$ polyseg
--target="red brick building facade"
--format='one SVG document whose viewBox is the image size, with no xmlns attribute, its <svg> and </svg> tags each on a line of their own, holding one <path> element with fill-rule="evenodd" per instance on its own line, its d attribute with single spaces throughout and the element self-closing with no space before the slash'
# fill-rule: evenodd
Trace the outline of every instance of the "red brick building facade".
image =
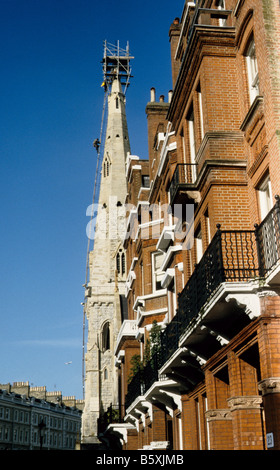
<svg viewBox="0 0 280 470">
<path fill-rule="evenodd" d="M 181 18 L 176 18 L 169 30 L 173 86 L 167 100 L 155 98 L 155 90 L 151 88 L 151 99 L 147 106 L 149 161 L 130 156 L 126 167 L 128 187 L 127 203 L 128 213 L 124 245 L 127 256 L 127 275 L 126 292 L 128 315 L 119 333 L 116 361 L 119 368 L 123 439 L 123 449 L 226 450 L 280 450 L 280 299 L 279 295 L 280 221 L 279 203 L 280 185 L 280 8 L 278 0 L 199 0 L 194 3 L 185 2 Z"/>
</svg>

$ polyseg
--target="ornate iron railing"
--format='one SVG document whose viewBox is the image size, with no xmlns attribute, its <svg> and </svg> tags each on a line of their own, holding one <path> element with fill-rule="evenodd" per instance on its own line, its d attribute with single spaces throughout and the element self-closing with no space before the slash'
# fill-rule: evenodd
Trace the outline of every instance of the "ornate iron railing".
<svg viewBox="0 0 280 470">
<path fill-rule="evenodd" d="M 177 349 L 179 338 L 182 334 L 188 325 L 197 315 L 201 309 L 206 303 L 217 288 L 222 282 L 239 281 L 255 278 L 260 276 L 260 271 L 258 263 L 257 249 L 255 231 L 221 231 L 218 225 L 218 230 L 212 240 L 199 263 L 197 264 L 193 273 L 186 285 L 178 297 L 178 308 L 175 316 L 162 333 L 161 341 L 162 341 L 160 364 L 161 367 Z"/>
<path fill-rule="evenodd" d="M 143 380 L 143 371 L 141 368 L 133 377 L 131 381 L 128 385 L 127 392 L 125 399 L 125 408 L 129 407 L 129 406 L 137 397 L 142 395 L 144 393 Z"/>
<path fill-rule="evenodd" d="M 158 374 L 159 367 L 158 354 L 154 354 L 150 360 L 149 360 L 144 368 L 143 373 L 144 393 L 151 387 L 153 383 L 157 381 L 159 378 L 159 372 Z"/>
<path fill-rule="evenodd" d="M 137 397 L 144 395 L 147 391 L 156 381 L 165 380 L 165 375 L 159 375 L 160 361 L 160 352 L 156 352 L 151 358 L 142 369 L 137 372 L 134 376 L 131 381 L 128 385 L 128 391 L 126 396 L 125 405 L 126 409 L 130 406 Z"/>
<path fill-rule="evenodd" d="M 232 230 L 222 231 L 218 225 L 218 229 L 212 240 L 189 280 L 178 297 L 178 308 L 175 316 L 162 332 L 160 339 L 161 346 L 156 358 L 153 357 L 141 372 L 141 381 L 140 373 L 135 376 L 130 384 L 126 403 L 127 407 L 139 395 L 143 394 L 159 377 L 158 371 L 178 349 L 179 339 L 192 320 L 196 318 L 200 310 L 212 296 L 221 283 L 225 282 L 244 281 L 261 278 L 271 270 L 280 259 L 280 198 L 276 196 L 276 204 L 260 225 L 256 225 L 254 230 L 240 231 Z"/>
<path fill-rule="evenodd" d="M 173 174 L 170 185 L 169 189 L 170 195 L 170 199 L 171 203 L 173 202 L 174 198 L 179 186 L 182 185 L 192 185 L 195 183 L 197 176 L 197 164 L 177 164 L 177 165 Z"/>
<path fill-rule="evenodd" d="M 128 385 L 128 389 L 125 402 L 126 408 L 139 396 L 143 395 L 150 387 L 150 386 L 160 378 L 158 372 L 159 368 L 159 364 L 158 353 L 155 353 L 152 357 L 143 368 L 140 369 L 134 376 L 131 381 Z"/>
<path fill-rule="evenodd" d="M 269 270 L 279 261 L 280 257 L 280 200 L 278 194 L 276 197 L 275 195 L 276 203 L 274 206 L 261 223 L 260 225 L 255 225 L 256 230 L 257 242 L 258 250 L 259 262 L 261 269 L 261 274 L 265 276 Z"/>
</svg>

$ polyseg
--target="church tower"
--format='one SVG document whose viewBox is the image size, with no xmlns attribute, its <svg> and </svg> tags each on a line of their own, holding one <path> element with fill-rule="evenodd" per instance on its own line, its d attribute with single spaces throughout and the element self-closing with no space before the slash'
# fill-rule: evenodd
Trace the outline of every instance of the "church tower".
<svg viewBox="0 0 280 470">
<path fill-rule="evenodd" d="M 126 158 L 130 151 L 125 104 L 125 93 L 130 79 L 130 59 L 128 47 L 124 50 L 105 42 L 103 62 L 104 86 L 108 112 L 102 163 L 100 171 L 101 175 L 99 196 L 94 227 L 94 245 L 88 259 L 89 273 L 86 289 L 85 309 L 88 327 L 87 346 L 85 356 L 85 370 L 84 393 L 85 405 L 82 418 L 82 446 L 99 446 L 100 442 L 98 436 L 102 430 L 102 423 L 109 406 L 118 404 L 118 380 L 114 354 L 117 337 L 122 322 L 126 314 L 124 303 L 125 271 L 125 253 L 122 246 L 125 220 L 125 202 L 127 191 L 125 168 Z"/>
</svg>

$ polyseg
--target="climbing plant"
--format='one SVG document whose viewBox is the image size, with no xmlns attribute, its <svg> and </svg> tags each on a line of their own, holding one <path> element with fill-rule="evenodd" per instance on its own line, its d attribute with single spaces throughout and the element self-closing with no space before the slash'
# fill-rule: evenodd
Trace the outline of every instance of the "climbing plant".
<svg viewBox="0 0 280 470">
<path fill-rule="evenodd" d="M 130 373 L 128 377 L 128 383 L 130 383 L 135 375 L 139 372 L 143 371 L 144 367 L 148 364 L 149 361 L 153 360 L 153 363 L 156 363 L 158 356 L 160 352 L 161 342 L 160 343 L 161 328 L 159 324 L 154 319 L 152 326 L 149 337 L 146 341 L 143 356 L 143 361 L 139 354 L 132 356 L 131 361 L 131 366 Z"/>
<path fill-rule="evenodd" d="M 131 367 L 127 382 L 130 383 L 135 375 L 141 370 L 143 369 L 143 364 L 141 360 L 141 358 L 139 354 L 135 354 L 131 359 Z"/>
</svg>

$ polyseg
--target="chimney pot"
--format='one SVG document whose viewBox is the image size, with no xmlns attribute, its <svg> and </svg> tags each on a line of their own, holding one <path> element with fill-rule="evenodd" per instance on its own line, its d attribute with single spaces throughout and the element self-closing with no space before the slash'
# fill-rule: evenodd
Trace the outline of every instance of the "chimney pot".
<svg viewBox="0 0 280 470">
<path fill-rule="evenodd" d="M 153 86 L 150 91 L 150 101 L 153 102 L 155 101 L 155 89 Z"/>
</svg>

